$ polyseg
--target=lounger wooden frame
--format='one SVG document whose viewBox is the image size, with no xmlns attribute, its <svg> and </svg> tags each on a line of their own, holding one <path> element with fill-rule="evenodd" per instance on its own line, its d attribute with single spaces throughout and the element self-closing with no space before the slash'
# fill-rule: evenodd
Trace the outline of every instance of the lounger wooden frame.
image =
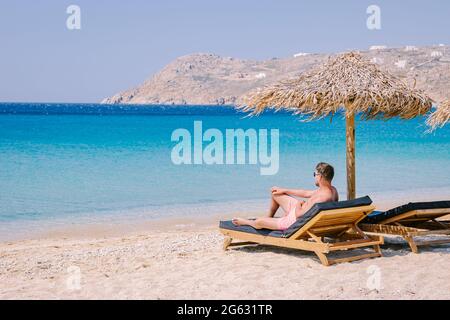
<svg viewBox="0 0 450 320">
<path fill-rule="evenodd" d="M 381 235 L 390 235 L 401 236 L 406 240 L 410 247 L 412 252 L 419 253 L 419 246 L 437 245 L 450 243 L 450 236 L 448 239 L 430 240 L 416 240 L 415 237 L 421 237 L 433 235 L 450 235 L 450 221 L 439 221 L 437 219 L 446 215 L 450 214 L 450 208 L 443 208 L 439 209 L 426 209 L 414 210 L 392 217 L 380 222 L 379 224 L 360 224 L 360 228 L 364 231 L 370 234 Z"/>
<path fill-rule="evenodd" d="M 374 210 L 374 206 L 369 205 L 357 207 L 329 210 L 325 210 L 319 213 L 291 236 L 287 238 L 281 238 L 250 233 L 222 228 L 220 228 L 221 233 L 225 235 L 223 249 L 226 250 L 230 247 L 247 245 L 262 244 L 302 250 L 311 251 L 317 255 L 323 265 L 328 266 L 336 263 L 347 262 L 368 258 L 379 257 L 381 256 L 380 244 L 384 244 L 382 236 L 370 236 L 361 231 L 358 226 L 358 222 Z M 361 254 L 338 259 L 331 259 L 326 255 L 334 251 L 364 248 L 373 248 L 374 252 Z M 232 242 L 235 239 L 244 240 L 240 242 Z M 330 238 L 333 241 L 324 241 Z"/>
</svg>

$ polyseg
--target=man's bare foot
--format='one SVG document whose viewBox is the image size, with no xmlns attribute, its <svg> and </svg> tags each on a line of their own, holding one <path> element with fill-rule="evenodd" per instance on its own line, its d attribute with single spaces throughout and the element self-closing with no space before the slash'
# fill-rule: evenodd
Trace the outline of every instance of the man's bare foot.
<svg viewBox="0 0 450 320">
<path fill-rule="evenodd" d="M 232 221 L 233 224 L 237 226 L 240 226 L 247 225 L 247 219 L 237 218 L 233 218 Z"/>
</svg>

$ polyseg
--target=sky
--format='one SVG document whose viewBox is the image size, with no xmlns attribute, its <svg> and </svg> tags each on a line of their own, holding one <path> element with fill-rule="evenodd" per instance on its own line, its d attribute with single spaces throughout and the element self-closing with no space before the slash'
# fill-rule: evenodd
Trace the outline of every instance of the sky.
<svg viewBox="0 0 450 320">
<path fill-rule="evenodd" d="M 410 45 L 422 46 L 450 43 L 450 0 L 370 0 L 310 0 L 145 0 L 70 0 L 0 0 L 0 102 L 97 102 L 120 91 L 139 85 L 179 56 L 201 52 L 254 60 L 287 57 L 299 52 L 323 53 L 340 52 L 352 49 L 364 50 L 373 45 L 384 45 L 395 47 Z M 65 24 L 70 15 L 66 12 L 69 5 L 77 5 L 80 9 L 81 29 L 69 30 Z M 371 5 L 377 5 L 380 9 L 381 29 L 371 30 L 367 27 L 367 8 Z"/>
</svg>

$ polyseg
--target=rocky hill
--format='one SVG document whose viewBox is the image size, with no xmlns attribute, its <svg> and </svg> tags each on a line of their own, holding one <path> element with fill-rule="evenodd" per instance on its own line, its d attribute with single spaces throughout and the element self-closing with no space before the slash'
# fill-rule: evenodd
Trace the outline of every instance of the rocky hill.
<svg viewBox="0 0 450 320">
<path fill-rule="evenodd" d="M 230 57 L 223 57 L 212 54 L 194 54 L 178 58 L 142 84 L 137 87 L 117 94 L 112 97 L 104 99 L 102 103 L 113 104 L 119 103 L 136 104 L 188 104 L 192 105 L 231 104 L 239 103 L 242 96 L 252 89 L 273 83 L 283 79 L 293 77 L 318 64 L 323 62 L 331 56 L 326 54 L 309 54 L 299 53 L 292 57 L 279 59 L 275 58 L 265 61 L 242 60 Z M 361 53 L 370 60 L 379 65 L 381 69 L 387 70 L 403 79 L 412 86 L 422 89 L 437 101 L 450 97 L 450 52 L 448 46 L 441 45 L 437 46 L 416 48 L 411 46 L 400 48 L 390 48 L 376 47 Z"/>
</svg>

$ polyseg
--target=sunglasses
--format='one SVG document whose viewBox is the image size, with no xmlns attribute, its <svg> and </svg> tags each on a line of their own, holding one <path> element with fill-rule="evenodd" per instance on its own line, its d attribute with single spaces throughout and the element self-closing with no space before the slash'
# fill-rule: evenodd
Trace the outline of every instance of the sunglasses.
<svg viewBox="0 0 450 320">
<path fill-rule="evenodd" d="M 322 175 L 319 173 L 314 172 L 313 175 L 315 177 L 318 175 Z"/>
</svg>

